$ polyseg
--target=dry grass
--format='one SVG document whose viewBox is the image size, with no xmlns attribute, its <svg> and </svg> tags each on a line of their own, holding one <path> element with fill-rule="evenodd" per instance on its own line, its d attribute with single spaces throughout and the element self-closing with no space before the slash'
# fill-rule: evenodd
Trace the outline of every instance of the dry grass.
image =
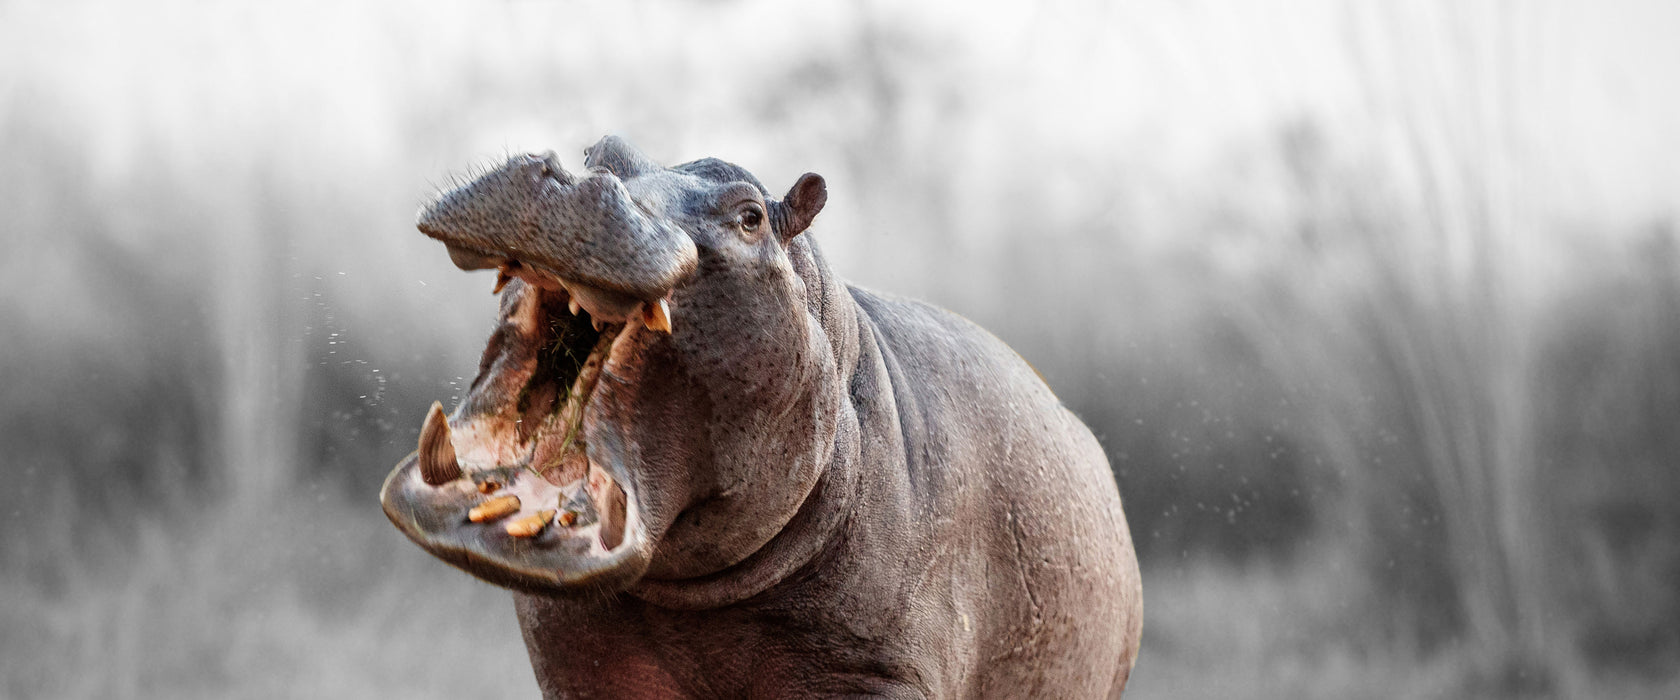
<svg viewBox="0 0 1680 700">
<path fill-rule="evenodd" d="M 536 690 L 507 593 L 472 580 L 421 553 L 388 527 L 372 504 L 296 497 L 281 500 L 257 517 L 219 507 L 176 523 L 140 518 L 118 532 L 99 524 L 72 535 L 72 522 L 88 523 L 97 514 L 76 512 L 64 492 L 52 499 L 51 523 L 7 544 L 0 577 L 0 698 L 402 698 L 535 697 Z M 1489 689 L 1462 648 L 1449 644 L 1424 655 L 1404 640 L 1372 641 L 1358 623 L 1371 615 L 1351 553 L 1338 546 L 1311 546 L 1292 562 L 1234 565 L 1206 557 L 1147 566 L 1145 644 L 1128 698 L 1428 699 L 1489 697 Z M 1675 698 L 1680 678 L 1593 677 L 1566 698 Z"/>
<path fill-rule="evenodd" d="M 339 499 L 284 498 L 254 514 L 218 507 L 168 523 L 148 517 L 134 519 L 118 532 L 101 523 L 69 535 L 70 523 L 96 521 L 99 513 L 73 513 L 68 498 L 59 498 L 46 526 L 8 542 L 0 582 L 0 698 L 404 698 L 535 697 L 536 689 L 507 592 L 475 581 L 418 551 L 385 523 L 373 502 L 347 503 Z"/>
<path fill-rule="evenodd" d="M 1392 699 L 1427 700 L 1459 698 L 1538 697 L 1656 699 L 1676 697 L 1680 690 L 1680 677 L 1650 678 L 1611 674 L 1581 677 L 1578 687 L 1520 690 L 1530 678 L 1488 678 L 1473 659 L 1477 650 L 1452 642 L 1422 653 L 1407 639 L 1374 640 L 1357 628 L 1360 620 L 1382 614 L 1361 591 L 1356 557 L 1340 546 L 1314 546 L 1290 564 L 1262 563 L 1240 566 L 1205 558 L 1146 568 L 1146 639 L 1127 697 L 1137 700 L 1160 698 L 1183 700 L 1242 698 L 1323 700 Z"/>
</svg>

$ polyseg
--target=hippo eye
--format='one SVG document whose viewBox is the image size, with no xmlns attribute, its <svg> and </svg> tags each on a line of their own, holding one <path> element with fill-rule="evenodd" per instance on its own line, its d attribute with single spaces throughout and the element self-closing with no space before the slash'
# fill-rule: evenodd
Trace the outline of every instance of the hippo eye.
<svg viewBox="0 0 1680 700">
<path fill-rule="evenodd" d="M 750 205 L 742 211 L 741 218 L 741 225 L 743 229 L 748 231 L 757 229 L 762 222 L 764 217 L 762 210 L 756 205 Z"/>
</svg>

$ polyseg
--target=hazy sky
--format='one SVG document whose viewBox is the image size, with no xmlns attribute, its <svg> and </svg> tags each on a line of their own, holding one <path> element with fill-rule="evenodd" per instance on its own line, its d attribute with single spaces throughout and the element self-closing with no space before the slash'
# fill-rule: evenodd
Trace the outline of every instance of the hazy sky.
<svg viewBox="0 0 1680 700">
<path fill-rule="evenodd" d="M 314 153 L 377 161 L 408 145 L 390 133 L 396 115 L 418 110 L 478 111 L 483 135 L 468 150 L 555 147 L 565 156 L 603 130 L 632 131 L 653 110 L 692 110 L 696 131 L 668 136 L 667 148 L 702 148 L 751 162 L 752 134 L 707 132 L 707 125 L 723 122 L 750 77 L 840 45 L 867 27 L 919 38 L 925 49 L 908 60 L 931 66 L 924 80 L 960 82 L 978 114 L 974 143 L 999 143 L 999 159 L 1012 158 L 1035 142 L 1152 160 L 1165 168 L 1195 168 L 1227 139 L 1292 116 L 1311 116 L 1379 155 L 1420 130 L 1451 148 L 1494 148 L 1511 158 L 1526 199 L 1568 218 L 1635 221 L 1675 210 L 1680 194 L 1680 101 L 1673 70 L 1680 62 L 1680 5 L 1660 0 L 1406 3 L 1311 0 L 1215 3 L 1160 0 L 1124 3 L 651 3 L 412 3 L 13 2 L 0 4 L 0 120 L 14 109 L 44 109 L 78 136 L 100 172 L 119 180 L 136 174 L 137 145 L 144 142 L 208 160 L 255 141 L 297 142 Z M 497 75 L 544 75 L 580 69 L 617 71 L 632 99 L 580 100 L 569 115 L 521 109 L 518 85 L 496 84 Z M 428 90 L 465 71 L 483 72 L 487 91 L 466 98 Z"/>
</svg>

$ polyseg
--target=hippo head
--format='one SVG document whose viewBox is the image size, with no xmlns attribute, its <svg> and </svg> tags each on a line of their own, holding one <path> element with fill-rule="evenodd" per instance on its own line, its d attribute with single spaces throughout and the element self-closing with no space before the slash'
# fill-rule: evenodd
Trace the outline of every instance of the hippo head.
<svg viewBox="0 0 1680 700">
<path fill-rule="evenodd" d="M 789 248 L 826 202 L 823 178 L 807 173 L 778 202 L 744 169 L 712 158 L 665 169 L 613 136 L 585 151 L 586 176 L 567 174 L 552 153 L 513 156 L 503 165 L 443 195 L 420 215 L 418 229 L 445 244 L 457 267 L 498 270 L 499 315 L 469 392 L 448 416 L 435 403 L 425 420 L 418 451 L 399 464 L 382 488 L 383 509 L 397 527 L 428 551 L 486 581 L 530 592 L 617 591 L 643 581 L 677 581 L 712 575 L 741 561 L 768 542 L 797 512 L 829 460 L 842 397 L 833 349 Z"/>
</svg>

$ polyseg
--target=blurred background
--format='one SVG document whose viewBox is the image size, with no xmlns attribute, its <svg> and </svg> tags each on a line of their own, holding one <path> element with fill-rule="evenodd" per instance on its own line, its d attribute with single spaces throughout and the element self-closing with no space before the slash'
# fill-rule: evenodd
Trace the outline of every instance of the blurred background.
<svg viewBox="0 0 1680 700">
<path fill-rule="evenodd" d="M 427 405 L 459 398 L 492 325 L 491 276 L 461 273 L 411 225 L 417 208 L 454 175 L 518 152 L 554 148 L 570 168 L 602 133 L 622 133 L 668 165 L 713 154 L 746 166 L 779 193 L 805 170 L 825 175 L 832 195 L 814 230 L 840 274 L 864 286 L 927 299 L 973 318 L 1017 348 L 1106 444 L 1145 567 L 1146 637 L 1128 698 L 1680 698 L 1680 351 L 1680 9 L 1670 2 L 1261 0 L 1254 2 L 755 2 L 249 3 L 0 2 L 0 588 L 0 698 L 535 697 L 536 689 L 507 595 L 429 558 L 384 521 L 375 494 L 386 471 L 413 447 Z"/>
</svg>

